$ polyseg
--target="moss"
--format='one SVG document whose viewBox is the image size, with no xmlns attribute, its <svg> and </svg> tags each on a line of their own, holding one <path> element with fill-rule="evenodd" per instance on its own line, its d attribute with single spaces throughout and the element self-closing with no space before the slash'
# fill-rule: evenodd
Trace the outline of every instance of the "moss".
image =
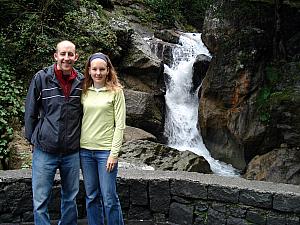
<svg viewBox="0 0 300 225">
<path fill-rule="evenodd" d="M 269 122 L 271 118 L 271 110 L 276 108 L 281 105 L 292 104 L 298 104 L 300 101 L 300 95 L 298 90 L 297 92 L 294 88 L 295 83 L 299 82 L 299 78 L 300 62 L 296 62 L 288 63 L 284 61 L 280 61 L 278 62 L 273 62 L 266 66 L 263 87 L 261 88 L 256 100 L 258 112 L 260 113 L 260 118 L 262 122 Z"/>
<path fill-rule="evenodd" d="M 279 105 L 284 102 L 288 103 L 289 102 L 293 101 L 294 102 L 300 102 L 300 94 L 297 92 L 289 88 L 283 91 L 277 92 L 275 92 L 270 95 L 269 104 L 270 105 L 274 107 L 275 105 L 275 107 Z"/>
<path fill-rule="evenodd" d="M 195 211 L 194 214 L 196 218 L 198 217 L 199 218 L 200 217 L 202 222 L 204 223 L 202 224 L 207 224 L 208 218 L 208 212 L 207 211 L 205 212 L 201 212 Z"/>
</svg>

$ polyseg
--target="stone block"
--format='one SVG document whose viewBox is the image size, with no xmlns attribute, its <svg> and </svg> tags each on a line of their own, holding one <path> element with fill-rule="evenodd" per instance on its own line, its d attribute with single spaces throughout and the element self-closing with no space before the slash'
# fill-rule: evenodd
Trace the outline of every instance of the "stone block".
<svg viewBox="0 0 300 225">
<path fill-rule="evenodd" d="M 300 218 L 296 216 L 287 216 L 286 219 L 286 224 L 289 225 L 299 225 L 300 223 Z"/>
<path fill-rule="evenodd" d="M 7 197 L 7 201 L 12 203 L 16 202 L 13 200 L 17 200 L 21 199 L 23 191 L 23 190 L 26 190 L 26 184 L 21 181 L 19 182 L 17 182 L 9 184 L 5 189 L 5 192 Z M 20 191 L 21 189 L 22 191 Z"/>
<path fill-rule="evenodd" d="M 274 194 L 273 204 L 273 208 L 280 211 L 285 212 L 291 212 L 300 213 L 300 195 L 288 195 L 276 194 L 275 196 Z"/>
<path fill-rule="evenodd" d="M 162 223 L 166 222 L 166 215 L 163 213 L 155 213 L 153 214 L 154 222 L 157 223 Z"/>
<path fill-rule="evenodd" d="M 154 221 L 148 220 L 124 220 L 125 224 L 128 225 L 159 225 L 155 223 L 152 222 Z"/>
<path fill-rule="evenodd" d="M 170 204 L 169 221 L 180 225 L 189 225 L 193 224 L 193 206 L 174 202 Z"/>
<path fill-rule="evenodd" d="M 226 202 L 234 203 L 238 203 L 239 195 L 239 190 L 235 188 L 226 187 L 218 186 L 208 186 L 208 199 L 221 201 Z"/>
<path fill-rule="evenodd" d="M 148 207 L 143 206 L 139 206 L 131 205 L 129 210 L 128 213 L 128 219 L 131 220 L 133 219 L 138 220 L 153 220 L 151 213 Z"/>
<path fill-rule="evenodd" d="M 227 205 L 224 203 L 216 202 L 212 202 L 210 208 L 221 213 L 226 214 L 227 212 Z"/>
<path fill-rule="evenodd" d="M 78 213 L 78 218 L 82 218 L 86 217 L 86 212 L 85 207 L 86 209 L 85 198 L 86 194 L 85 191 L 84 184 L 82 180 L 80 180 L 79 192 L 76 198 Z"/>
<path fill-rule="evenodd" d="M 170 199 L 171 201 L 170 190 L 169 181 L 167 180 L 154 180 L 149 182 L 149 191 L 150 205 L 150 209 L 155 212 L 159 212 L 166 213 L 169 211 Z"/>
<path fill-rule="evenodd" d="M 182 195 L 182 197 L 176 196 L 173 195 L 172 197 L 172 201 L 184 204 L 190 204 L 191 203 L 191 199 L 184 198 Z"/>
<path fill-rule="evenodd" d="M 232 217 L 228 217 L 227 220 L 226 225 L 247 225 L 250 223 L 245 220 L 246 219 Z"/>
<path fill-rule="evenodd" d="M 213 209 L 209 208 L 208 210 L 207 219 L 207 225 L 226 225 L 226 215 L 223 213 L 217 211 Z"/>
<path fill-rule="evenodd" d="M 272 207 L 272 194 L 270 193 L 261 192 L 250 190 L 241 190 L 239 199 L 240 203 L 251 206 L 255 206 L 257 207 L 271 209 Z"/>
<path fill-rule="evenodd" d="M 266 225 L 281 225 L 286 224 L 286 219 L 284 214 L 277 213 L 273 212 L 269 212 L 267 216 Z"/>
<path fill-rule="evenodd" d="M 252 208 L 248 210 L 246 214 L 246 220 L 247 220 L 252 223 L 259 225 L 265 225 L 266 223 L 267 211 L 263 210 L 255 209 L 256 208 Z"/>
<path fill-rule="evenodd" d="M 14 218 L 14 217 L 11 213 L 7 212 L 9 213 L 5 212 L 7 213 L 1 213 L 0 216 L 0 224 L 10 223 L 15 222 L 21 222 L 17 220 L 20 218 Z"/>
<path fill-rule="evenodd" d="M 18 201 L 14 203 L 16 207 L 13 209 L 12 214 L 14 215 L 18 215 L 20 216 L 29 211 L 33 211 L 30 209 L 33 209 L 32 194 L 32 192 L 24 191 L 22 196 L 19 201 Z"/>
<path fill-rule="evenodd" d="M 203 212 L 207 211 L 209 206 L 208 207 L 208 202 L 202 201 L 197 201 L 195 204 L 195 213 L 199 212 Z"/>
<path fill-rule="evenodd" d="M 185 180 L 171 180 L 171 193 L 172 195 L 176 195 L 184 197 L 200 199 L 207 199 L 207 185 L 196 182 L 189 181 Z"/>
<path fill-rule="evenodd" d="M 236 204 L 228 204 L 227 207 L 227 215 L 237 218 L 244 218 L 246 217 L 247 207 L 242 205 Z"/>
<path fill-rule="evenodd" d="M 121 205 L 122 209 L 128 209 L 130 205 L 130 186 L 126 181 L 122 179 L 118 179 L 117 186 L 117 190 Z"/>
<path fill-rule="evenodd" d="M 130 184 L 130 201 L 133 205 L 137 205 L 144 206 L 148 205 L 148 192 L 147 194 L 148 186 L 148 182 L 144 180 L 132 180 L 132 182 Z"/>
<path fill-rule="evenodd" d="M 9 211 L 7 199 L 6 201 L 6 193 L 4 191 L 0 191 L 0 215 L 4 213 Z"/>
<path fill-rule="evenodd" d="M 206 225 L 207 223 L 207 212 L 199 212 L 201 213 L 196 213 L 195 220 L 194 219 L 194 224 L 199 225 Z"/>
<path fill-rule="evenodd" d="M 34 216 L 32 211 L 27 211 L 29 212 L 25 212 L 23 215 L 23 221 L 26 222 L 34 221 Z"/>
<path fill-rule="evenodd" d="M 48 205 L 49 212 L 51 216 L 51 219 L 55 219 L 55 220 L 60 218 L 60 214 L 61 190 L 61 186 L 59 185 L 55 185 L 52 190 L 52 194 L 50 199 L 49 202 L 49 207 Z"/>
</svg>

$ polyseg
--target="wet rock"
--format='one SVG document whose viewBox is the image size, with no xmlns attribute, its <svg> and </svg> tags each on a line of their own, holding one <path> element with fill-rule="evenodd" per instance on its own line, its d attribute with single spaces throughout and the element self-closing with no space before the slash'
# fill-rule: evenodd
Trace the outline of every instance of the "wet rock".
<svg viewBox="0 0 300 225">
<path fill-rule="evenodd" d="M 199 156 L 189 151 L 180 151 L 176 149 L 171 148 L 165 145 L 145 140 L 135 140 L 133 141 L 129 141 L 123 144 L 120 153 L 120 160 L 137 165 L 143 166 L 144 165 L 152 166 L 154 169 L 159 170 L 183 171 L 187 171 L 203 173 L 210 173 L 212 172 L 208 163 L 202 156 Z"/>
<path fill-rule="evenodd" d="M 290 148 L 292 149 L 286 148 L 283 144 L 283 147 L 272 151 L 260 156 L 258 155 L 251 160 L 247 167 L 246 173 L 244 174 L 244 178 L 249 179 L 274 182 L 281 183 L 286 183 L 300 185 L 300 147 Z"/>
</svg>

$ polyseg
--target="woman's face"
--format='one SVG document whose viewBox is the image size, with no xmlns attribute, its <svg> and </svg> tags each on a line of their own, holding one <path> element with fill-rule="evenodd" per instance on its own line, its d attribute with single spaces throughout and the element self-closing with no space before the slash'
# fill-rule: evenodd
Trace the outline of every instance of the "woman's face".
<svg viewBox="0 0 300 225">
<path fill-rule="evenodd" d="M 93 60 L 92 60 L 90 64 L 89 72 L 93 81 L 94 85 L 94 87 L 98 88 L 103 87 L 105 86 L 106 78 L 109 72 L 109 69 L 106 62 L 102 59 L 97 58 Z"/>
</svg>

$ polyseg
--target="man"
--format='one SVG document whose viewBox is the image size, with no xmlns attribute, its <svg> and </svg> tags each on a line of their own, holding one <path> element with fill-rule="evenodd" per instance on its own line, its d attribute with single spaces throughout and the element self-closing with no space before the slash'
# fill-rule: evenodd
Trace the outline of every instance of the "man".
<svg viewBox="0 0 300 225">
<path fill-rule="evenodd" d="M 75 46 L 72 42 L 66 40 L 57 44 L 56 51 L 54 55 L 56 63 L 36 73 L 31 82 L 26 99 L 25 112 L 25 135 L 27 140 L 31 143 L 33 152 L 32 163 L 32 181 L 34 216 L 35 225 L 50 225 L 50 220 L 48 212 L 48 205 L 51 194 L 54 178 L 58 168 L 60 172 L 61 182 L 61 217 L 59 224 L 63 225 L 67 224 L 70 225 L 77 224 L 77 213 L 76 196 L 79 190 L 79 179 L 80 161 L 79 156 L 82 109 L 80 100 L 83 75 L 76 71 L 73 67 L 78 58 Z"/>
</svg>

